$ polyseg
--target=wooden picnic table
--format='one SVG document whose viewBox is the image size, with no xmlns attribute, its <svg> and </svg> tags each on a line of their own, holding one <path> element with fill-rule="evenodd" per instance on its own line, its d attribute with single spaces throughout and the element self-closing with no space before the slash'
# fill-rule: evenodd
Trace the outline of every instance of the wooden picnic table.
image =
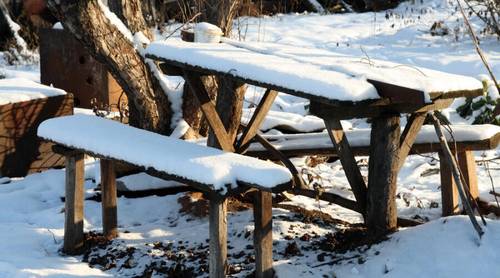
<svg viewBox="0 0 500 278">
<path fill-rule="evenodd" d="M 223 38 L 223 43 L 217 44 L 192 43 L 175 40 L 151 43 L 146 50 L 147 57 L 167 64 L 168 74 L 183 76 L 198 99 L 202 110 L 222 149 L 229 151 L 243 152 L 254 137 L 265 146 L 269 143 L 257 136 L 258 129 L 279 91 L 310 100 L 310 112 L 323 119 L 333 144 L 338 154 L 345 173 L 368 228 L 376 235 L 385 234 L 397 227 L 397 216 L 395 199 L 397 176 L 425 119 L 427 112 L 447 108 L 457 97 L 474 97 L 482 94 L 482 84 L 474 78 L 450 74 L 437 71 L 362 57 L 347 56 L 324 50 L 263 43 L 243 43 Z M 231 141 L 207 92 L 199 78 L 203 75 L 214 75 L 257 86 L 267 89 L 253 116 L 237 142 Z M 372 125 L 368 175 L 368 185 L 361 174 L 340 121 L 355 118 L 371 118 Z M 402 133 L 400 129 L 400 116 L 403 112 L 411 115 Z M 265 147 L 279 156 L 279 152 L 269 146 Z M 296 186 L 300 186 L 302 182 L 296 179 Z"/>
</svg>

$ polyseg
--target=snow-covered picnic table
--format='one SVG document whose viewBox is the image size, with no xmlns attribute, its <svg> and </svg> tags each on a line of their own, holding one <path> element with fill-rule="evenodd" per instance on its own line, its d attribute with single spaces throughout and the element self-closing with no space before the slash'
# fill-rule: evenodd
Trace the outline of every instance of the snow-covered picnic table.
<svg viewBox="0 0 500 278">
<path fill-rule="evenodd" d="M 201 104 L 202 109 L 222 148 L 229 151 L 245 152 L 251 140 L 255 138 L 273 153 L 279 156 L 279 152 L 257 135 L 257 131 L 276 96 L 278 91 L 309 99 L 311 113 L 322 118 L 341 162 L 358 204 L 370 229 L 382 234 L 395 227 L 395 192 L 397 175 L 401 166 L 409 152 L 425 119 L 427 112 L 445 108 L 457 97 L 474 97 L 482 94 L 483 87 L 481 82 L 471 77 L 456 75 L 418 67 L 371 59 L 367 56 L 359 57 L 346 56 L 319 49 L 311 49 L 264 43 L 245 43 L 223 38 L 221 43 L 191 43 L 178 40 L 170 40 L 151 43 L 146 50 L 147 57 L 167 64 L 170 74 L 182 75 Z M 231 142 L 210 98 L 200 79 L 201 75 L 215 75 L 232 80 L 262 87 L 267 89 L 253 116 L 236 143 Z M 368 187 L 360 172 L 347 138 L 339 120 L 370 117 L 372 124 L 371 134 Z M 405 129 L 400 131 L 400 113 L 411 114 Z M 287 166 L 292 165 L 280 156 Z"/>
</svg>

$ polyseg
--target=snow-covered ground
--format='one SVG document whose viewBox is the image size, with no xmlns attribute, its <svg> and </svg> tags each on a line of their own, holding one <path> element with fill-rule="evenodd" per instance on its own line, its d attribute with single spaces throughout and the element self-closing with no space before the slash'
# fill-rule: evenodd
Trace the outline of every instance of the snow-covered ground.
<svg viewBox="0 0 500 278">
<path fill-rule="evenodd" d="M 500 277 L 500 220 L 489 215 L 484 237 L 479 241 L 467 218 L 463 216 L 440 218 L 441 206 L 439 164 L 436 155 L 414 156 L 407 160 L 398 178 L 397 202 L 399 216 L 429 220 L 426 224 L 413 228 L 402 229 L 381 243 L 344 252 L 333 252 L 336 232 L 346 228 L 341 221 L 320 221 L 307 218 L 283 208 L 273 208 L 274 267 L 280 277 Z M 178 274 L 182 269 L 168 266 L 180 261 L 196 273 L 206 266 L 208 222 L 206 217 L 199 218 L 179 211 L 184 206 L 177 201 L 183 194 L 129 199 L 122 197 L 118 199 L 120 236 L 111 246 L 98 248 L 89 258 L 61 256 L 58 251 L 62 244 L 63 220 L 64 170 L 53 170 L 0 184 L 0 277 L 136 276 L 148 269 L 158 269 L 165 263 L 171 275 Z M 486 72 L 465 32 L 463 23 L 453 1 L 434 0 L 418 4 L 405 3 L 393 11 L 377 13 L 330 15 L 307 14 L 254 18 L 244 18 L 237 20 L 233 36 L 248 41 L 262 41 L 325 49 L 349 55 L 355 55 L 424 67 L 481 78 Z M 237 277 L 244 277 L 251 272 L 252 213 L 248 210 L 229 213 L 228 225 L 230 262 Z M 265 128 L 284 127 L 294 130 L 318 131 L 323 127 L 318 117 L 306 116 L 308 102 L 292 96 L 279 94 Z M 321 163 L 312 167 L 309 159 L 297 158 L 292 161 L 305 171 L 319 177 L 316 181 L 329 191 L 353 198 L 340 163 Z M 500 181 L 499 159 L 483 162 L 500 156 L 500 149 L 476 153 L 480 197 L 486 200 L 494 201 L 489 193 L 493 183 Z M 304 197 L 294 197 L 292 202 L 287 203 L 318 211 L 351 223 L 360 223 L 360 214 L 336 206 Z M 23 77 L 39 82 L 38 65 L 9 66 L 0 64 L 0 77 Z M 500 77 L 500 45 L 495 37 L 482 37 L 481 46 L 487 55 L 495 74 Z M 89 198 L 85 203 L 85 230 L 99 231 L 101 226 L 100 203 Z M 89 163 L 86 168 L 86 185 L 88 198 L 95 195 L 94 189 L 99 178 L 94 163 Z M 259 88 L 249 87 L 246 97 L 244 118 L 249 118 L 253 106 L 264 92 Z M 431 36 L 429 30 L 432 24 L 442 19 L 452 31 L 448 36 Z M 129 183 L 162 183 L 142 175 L 122 180 L 130 188 L 143 187 Z M 454 110 L 462 101 L 456 101 L 452 108 L 445 111 L 453 123 L 464 123 L 472 121 L 460 118 Z M 369 125 L 363 119 L 345 122 L 345 128 L 365 128 Z M 367 175 L 367 158 L 359 157 L 362 175 Z M 479 20 L 471 20 L 478 30 Z M 110 270 L 100 270 L 98 264 Z M 115 262 L 106 254 L 115 256 Z M 280 133 L 272 129 L 268 133 Z"/>
</svg>

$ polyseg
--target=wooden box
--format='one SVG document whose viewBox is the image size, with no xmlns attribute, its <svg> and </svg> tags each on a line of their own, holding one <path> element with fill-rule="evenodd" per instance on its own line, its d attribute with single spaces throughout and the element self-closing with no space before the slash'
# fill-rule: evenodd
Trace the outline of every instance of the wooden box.
<svg viewBox="0 0 500 278">
<path fill-rule="evenodd" d="M 40 62 L 41 80 L 42 84 L 49 85 L 62 89 L 73 94 L 75 107 L 91 109 L 96 108 L 104 110 L 118 111 L 119 107 L 126 107 L 127 99 L 121 88 L 115 80 L 101 63 L 97 62 L 81 44 L 69 33 L 61 29 L 40 29 Z"/>
<path fill-rule="evenodd" d="M 40 123 L 47 119 L 59 116 L 73 114 L 73 100 L 71 94 L 32 99 L 19 102 L 13 102 L 0 105 L 0 176 L 15 177 L 20 177 L 28 174 L 45 170 L 51 168 L 64 166 L 64 158 L 52 152 L 52 144 L 41 140 L 37 136 L 37 129 Z M 9 89 L 14 93 L 19 88 L 14 81 Z"/>
</svg>

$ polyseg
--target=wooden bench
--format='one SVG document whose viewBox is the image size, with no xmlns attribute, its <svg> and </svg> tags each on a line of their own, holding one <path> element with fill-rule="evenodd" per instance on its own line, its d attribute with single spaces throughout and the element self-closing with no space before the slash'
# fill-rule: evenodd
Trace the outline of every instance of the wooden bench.
<svg viewBox="0 0 500 278">
<path fill-rule="evenodd" d="M 476 166 L 473 151 L 491 150 L 498 147 L 500 140 L 500 127 L 493 125 L 452 125 L 451 128 L 453 137 L 447 132 L 450 148 L 457 154 L 460 169 L 469 187 L 470 193 L 475 200 L 478 196 Z M 444 216 L 459 213 L 458 193 L 452 177 L 452 173 L 441 154 L 441 146 L 432 126 L 424 125 L 418 134 L 409 154 L 439 153 L 440 159 L 440 167 L 442 202 L 442 212 Z M 272 135 L 264 136 L 275 148 L 288 157 L 315 155 L 337 156 L 336 150 L 332 146 L 328 133 L 324 132 L 317 133 Z M 346 130 L 345 132 L 354 154 L 360 156 L 369 156 L 370 140 L 370 129 Z M 258 143 L 251 143 L 245 155 L 266 159 L 277 159 Z"/>
<path fill-rule="evenodd" d="M 56 143 L 66 156 L 66 187 L 64 251 L 69 254 L 78 253 L 84 244 L 83 231 L 84 175 L 84 153 L 101 158 L 101 177 L 103 228 L 104 236 L 110 239 L 117 236 L 117 211 L 115 175 L 113 166 L 115 161 L 125 162 L 141 168 L 148 173 L 157 177 L 174 180 L 188 184 L 205 193 L 209 196 L 210 264 L 210 277 L 224 277 L 227 261 L 227 231 L 225 198 L 233 194 L 253 189 L 257 190 L 254 206 L 254 219 L 255 223 L 254 240 L 256 255 L 256 277 L 272 277 L 272 196 L 270 192 L 280 192 L 291 188 L 291 174 L 287 169 L 274 163 L 195 144 L 131 127 L 109 120 L 92 116 L 76 115 L 47 120 L 40 125 L 37 133 L 41 138 Z"/>
</svg>

